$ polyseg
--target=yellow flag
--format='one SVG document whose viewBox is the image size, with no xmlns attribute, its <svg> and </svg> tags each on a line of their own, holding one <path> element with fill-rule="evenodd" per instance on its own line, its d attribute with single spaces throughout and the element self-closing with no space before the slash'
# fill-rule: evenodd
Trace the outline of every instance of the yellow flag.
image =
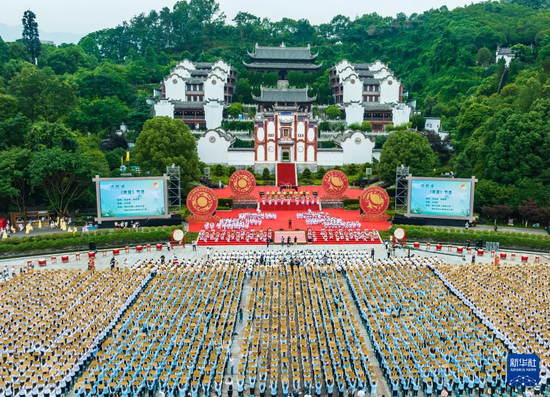
<svg viewBox="0 0 550 397">
<path fill-rule="evenodd" d="M 124 164 L 124 159 L 122 155 L 121 157 L 121 166 L 125 165 Z"/>
<path fill-rule="evenodd" d="M 128 150 L 126 153 L 126 161 L 129 162 L 130 160 L 130 153 Z"/>
</svg>

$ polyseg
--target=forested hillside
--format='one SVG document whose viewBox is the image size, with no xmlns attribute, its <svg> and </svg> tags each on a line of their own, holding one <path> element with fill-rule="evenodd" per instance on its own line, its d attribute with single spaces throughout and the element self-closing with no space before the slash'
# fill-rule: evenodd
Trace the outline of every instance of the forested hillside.
<svg viewBox="0 0 550 397">
<path fill-rule="evenodd" d="M 43 46 L 35 67 L 31 64 L 28 51 L 23 42 L 0 43 L 0 151 L 0 195 L 13 198 L 21 196 L 21 188 L 26 191 L 25 204 L 49 203 L 45 178 L 66 168 L 81 193 L 72 197 L 68 206 L 90 203 L 89 175 L 116 173 L 126 142 L 114 136 L 100 147 L 100 141 L 124 121 L 130 127 L 130 140 L 139 134 L 145 121 L 150 117 L 146 97 L 175 63 L 185 57 L 194 61 L 214 61 L 221 58 L 231 63 L 238 71 L 236 101 L 250 103 L 252 92 L 262 85 L 274 84 L 275 76 L 249 73 L 241 66 L 247 51 L 252 51 L 254 44 L 298 46 L 311 45 L 324 66 L 317 75 L 289 74 L 290 85 L 309 85 L 318 97 L 318 102 L 329 104 L 332 99 L 328 83 L 328 69 L 344 58 L 354 62 L 369 62 L 379 59 L 388 64 L 405 85 L 409 100 L 415 99 L 422 115 L 442 117 L 444 129 L 450 131 L 454 148 L 453 154 L 439 153 L 438 171 L 452 171 L 461 176 L 475 175 L 484 181 L 478 187 L 476 207 L 509 204 L 514 210 L 530 197 L 540 206 L 550 206 L 550 11 L 547 0 L 514 0 L 481 3 L 449 11 L 445 7 L 409 16 L 399 13 L 395 19 L 368 13 L 354 20 L 337 14 L 330 23 L 313 26 L 305 19 L 273 22 L 241 11 L 232 21 L 227 20 L 214 0 L 179 1 L 173 8 L 141 14 L 115 28 L 90 33 L 77 45 Z M 504 66 L 493 61 L 498 46 L 512 47 L 516 52 L 504 88 L 497 94 Z M 21 187 L 17 175 L 30 176 L 28 185 Z M 422 117 L 414 120 L 413 127 L 422 127 Z M 431 145 L 437 152 L 443 145 Z"/>
</svg>

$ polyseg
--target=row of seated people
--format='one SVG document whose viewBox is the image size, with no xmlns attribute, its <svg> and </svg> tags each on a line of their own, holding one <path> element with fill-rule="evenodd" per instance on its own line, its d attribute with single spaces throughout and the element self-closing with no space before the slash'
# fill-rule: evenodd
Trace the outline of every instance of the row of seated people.
<svg viewBox="0 0 550 397">
<path fill-rule="evenodd" d="M 74 379 L 91 358 L 106 335 L 134 300 L 140 289 L 145 286 L 150 277 L 149 272 L 135 272 L 127 270 L 110 272 L 83 272 L 75 270 L 44 270 L 18 275 L 6 283 L 0 283 L 0 396 L 60 396 L 69 390 Z"/>
<path fill-rule="evenodd" d="M 506 381 L 506 360 L 508 353 L 506 346 L 486 327 L 459 298 L 450 291 L 428 266 L 439 259 L 399 259 L 382 261 L 386 266 L 373 263 L 365 254 L 362 264 L 346 271 L 347 281 L 364 323 L 373 342 L 376 354 L 394 396 L 415 394 L 421 388 L 427 396 L 442 394 L 444 388 L 458 396 L 472 395 L 476 391 L 482 397 L 490 389 L 492 394 L 501 393 Z"/>
<path fill-rule="evenodd" d="M 295 199 L 308 198 L 312 198 L 318 194 L 316 192 L 304 191 L 278 190 L 280 191 L 272 191 L 260 192 L 260 196 L 263 198 L 269 198 L 273 199 L 276 198 Z"/>
<path fill-rule="evenodd" d="M 352 229 L 361 227 L 361 222 L 357 221 L 343 220 L 338 217 L 334 217 L 329 214 L 329 212 L 317 211 L 313 211 L 310 209 L 306 212 L 300 212 L 296 214 L 297 219 L 305 219 L 306 225 L 321 225 L 327 228 L 345 228 Z"/>
<path fill-rule="evenodd" d="M 244 384 L 247 377 L 250 395 L 254 395 L 257 385 L 261 397 L 266 394 L 266 388 L 271 396 L 302 392 L 307 395 L 332 395 L 336 391 L 342 396 L 345 390 L 351 391 L 376 389 L 377 381 L 373 365 L 369 360 L 365 340 L 360 334 L 359 325 L 351 312 L 351 303 L 345 293 L 345 283 L 332 269 L 320 268 L 319 258 L 309 254 L 285 254 L 271 252 L 261 256 L 260 262 L 272 264 L 268 266 L 259 265 L 252 280 L 252 292 L 248 307 L 248 323 L 244 332 L 244 343 L 241 349 L 238 377 L 239 385 Z M 293 263 L 303 264 L 294 271 Z"/>
<path fill-rule="evenodd" d="M 237 218 L 222 218 L 217 222 L 206 222 L 204 226 L 204 230 L 230 230 L 247 229 L 251 226 L 261 226 L 264 220 L 277 220 L 277 214 L 272 212 L 262 212 L 260 209 L 255 212 L 248 212 L 240 213 Z"/>
<path fill-rule="evenodd" d="M 506 264 L 499 266 L 481 263 L 456 266 L 441 263 L 433 265 L 433 269 L 450 289 L 466 303 L 482 320 L 484 325 L 491 329 L 508 347 L 515 354 L 537 354 L 540 360 L 541 393 L 546 393 L 550 374 L 550 267 L 546 264 Z"/>
<path fill-rule="evenodd" d="M 75 385 L 75 396 L 136 396 L 145 393 L 154 394 L 160 390 L 168 396 L 190 396 L 221 394 L 224 370 L 229 358 L 237 311 L 241 298 L 243 283 L 243 273 L 237 266 L 226 270 L 220 267 L 207 272 L 202 269 L 190 268 L 158 274 L 123 317 L 94 359 Z"/>
<path fill-rule="evenodd" d="M 211 242 L 242 242 L 253 243 L 251 242 L 260 243 L 266 243 L 268 234 L 267 231 L 261 230 L 224 230 L 220 231 L 216 230 L 206 230 L 202 229 L 198 235 L 198 241 L 206 243 Z"/>
<path fill-rule="evenodd" d="M 264 206 L 268 205 L 281 206 L 304 205 L 308 206 L 311 205 L 320 205 L 320 198 L 315 198 L 307 196 L 303 196 L 301 197 L 296 197 L 293 199 L 289 198 L 275 197 L 265 197 L 261 199 L 261 204 Z"/>
<path fill-rule="evenodd" d="M 375 242 L 379 242 L 380 238 L 378 232 L 375 230 L 367 230 L 369 229 L 361 230 L 337 229 L 323 229 L 320 232 L 308 229 L 307 234 L 308 241 L 317 242 L 323 242 L 334 241 L 338 242 L 342 241 L 362 242 L 367 242 L 371 243 Z"/>
</svg>

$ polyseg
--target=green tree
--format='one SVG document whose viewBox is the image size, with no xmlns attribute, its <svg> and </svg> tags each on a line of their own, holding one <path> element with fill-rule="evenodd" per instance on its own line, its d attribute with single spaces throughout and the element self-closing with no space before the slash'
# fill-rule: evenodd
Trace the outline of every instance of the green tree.
<svg viewBox="0 0 550 397">
<path fill-rule="evenodd" d="M 311 183 L 311 181 L 312 175 L 310 170 L 308 169 L 310 168 L 306 168 L 302 173 L 302 177 L 305 183 Z"/>
<path fill-rule="evenodd" d="M 32 65 L 27 65 L 9 82 L 8 89 L 8 93 L 17 98 L 19 102 L 21 112 L 26 116 L 33 121 L 43 120 L 53 122 L 58 120 L 67 114 L 74 105 L 75 101 L 75 87 L 70 81 L 57 77 L 50 68 L 40 69 Z"/>
<path fill-rule="evenodd" d="M 14 117 L 0 122 L 0 150 L 5 150 L 14 146 L 23 146 L 25 137 L 28 133 L 32 124 L 28 118 L 21 113 L 19 113 Z"/>
<path fill-rule="evenodd" d="M 4 41 L 0 36 L 0 65 L 2 65 L 13 57 L 13 55 L 10 48 Z"/>
<path fill-rule="evenodd" d="M 146 121 L 152 118 L 151 106 L 147 103 L 147 99 L 145 95 L 140 95 L 137 99 L 133 110 L 128 116 L 128 120 L 127 124 L 129 129 L 136 132 L 138 134 L 140 133 Z"/>
<path fill-rule="evenodd" d="M 363 121 L 361 125 L 361 130 L 367 132 L 371 132 L 372 130 L 372 123 L 369 121 Z"/>
<path fill-rule="evenodd" d="M 90 72 L 78 75 L 78 80 L 79 92 L 81 96 L 91 100 L 95 98 L 115 97 L 131 105 L 135 100 L 135 94 L 127 79 L 127 70 L 122 66 L 107 62 Z"/>
<path fill-rule="evenodd" d="M 244 113 L 244 107 L 241 103 L 237 102 L 233 102 L 226 110 L 227 114 L 235 118 Z"/>
<path fill-rule="evenodd" d="M 476 61 L 478 65 L 487 66 L 492 61 L 493 57 L 493 55 L 491 51 L 486 47 L 483 47 L 478 50 L 476 57 Z"/>
<path fill-rule="evenodd" d="M 160 173 L 165 172 L 165 167 L 174 164 L 181 167 L 181 181 L 182 187 L 189 188 L 191 183 L 197 181 L 200 175 L 198 155 L 196 149 L 196 142 L 194 137 L 190 131 L 188 126 L 179 120 L 168 117 L 156 117 L 146 122 L 141 133 L 136 141 L 136 145 L 133 150 L 134 160 L 142 167 L 151 168 L 156 170 Z"/>
<path fill-rule="evenodd" d="M 78 148 L 78 142 L 75 134 L 62 123 L 36 122 L 25 136 L 25 146 L 32 151 L 39 151 L 47 149 L 59 148 L 65 151 L 75 152 Z"/>
<path fill-rule="evenodd" d="M 70 125 L 75 129 L 88 132 L 97 132 L 103 130 L 109 130 L 118 127 L 123 122 L 127 120 L 130 112 L 130 110 L 126 104 L 115 97 L 107 97 L 92 100 L 84 99 L 80 103 L 79 108 L 74 110 L 70 117 Z"/>
<path fill-rule="evenodd" d="M 20 212 L 25 213 L 26 202 L 31 191 L 31 187 L 29 184 L 29 160 L 31 157 L 31 151 L 27 149 L 16 147 L 0 152 L 0 197 L 9 198 L 17 207 Z"/>
<path fill-rule="evenodd" d="M 41 43 L 39 37 L 38 25 L 36 21 L 36 16 L 30 9 L 24 12 L 22 20 L 23 27 L 23 31 L 22 36 L 23 42 L 26 46 L 32 63 L 36 64 L 37 59 L 40 54 L 41 50 Z"/>
<path fill-rule="evenodd" d="M 108 166 L 104 165 L 100 166 L 101 169 L 97 169 L 98 164 L 96 160 L 81 152 L 71 152 L 65 151 L 60 148 L 52 148 L 39 151 L 32 154 L 29 170 L 31 187 L 38 189 L 44 193 L 52 209 L 58 214 L 68 214 L 70 206 L 85 196 L 92 183 L 91 179 L 95 175 L 100 173 Z"/>
<path fill-rule="evenodd" d="M 16 116 L 19 111 L 19 102 L 16 97 L 10 95 L 0 94 L 0 122 L 4 121 L 8 119 Z"/>
<path fill-rule="evenodd" d="M 329 105 L 325 110 L 325 114 L 331 119 L 335 119 L 341 117 L 341 112 L 340 108 L 334 105 Z"/>
<path fill-rule="evenodd" d="M 269 181 L 271 177 L 270 172 L 268 168 L 264 168 L 262 172 L 262 178 L 264 182 L 265 182 Z"/>
<path fill-rule="evenodd" d="M 461 142 L 461 146 L 464 147 L 467 139 L 469 139 L 475 129 L 479 127 L 484 122 L 489 118 L 490 113 L 490 109 L 488 106 L 476 103 L 474 103 L 468 107 L 460 119 L 457 130 L 457 139 Z"/>
<path fill-rule="evenodd" d="M 426 176 L 430 175 L 436 163 L 437 157 L 426 138 L 415 132 L 409 131 L 396 131 L 389 136 L 382 148 L 379 167 L 379 175 L 381 179 L 387 182 L 394 182 L 395 178 L 396 168 L 401 165 L 410 166 L 410 172 L 416 176 Z"/>
<path fill-rule="evenodd" d="M 46 61 L 47 66 L 53 69 L 56 74 L 64 74 L 66 73 L 73 74 L 80 68 L 94 69 L 96 62 L 97 61 L 84 52 L 80 46 L 70 45 L 69 46 L 59 47 L 49 54 Z"/>
</svg>

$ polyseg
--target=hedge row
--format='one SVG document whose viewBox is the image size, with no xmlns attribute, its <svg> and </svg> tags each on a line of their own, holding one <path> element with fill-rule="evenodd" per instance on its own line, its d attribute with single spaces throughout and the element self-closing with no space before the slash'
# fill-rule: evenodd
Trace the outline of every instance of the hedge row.
<svg viewBox="0 0 550 397">
<path fill-rule="evenodd" d="M 434 244 L 441 243 L 450 243 L 460 245 L 466 245 L 468 240 L 474 245 L 478 239 L 484 242 L 499 242 L 500 248 L 549 251 L 550 249 L 550 235 L 515 232 L 497 232 L 477 229 L 457 229 L 423 226 L 399 225 L 393 225 L 388 232 L 390 236 L 397 227 L 405 228 L 407 235 L 407 241 L 416 241 L 429 242 Z"/>
<path fill-rule="evenodd" d="M 172 231 L 178 227 L 172 226 L 170 227 L 159 227 L 143 228 L 143 231 L 127 230 L 105 230 L 91 231 L 88 233 L 61 233 L 20 238 L 10 238 L 0 242 L 0 253 L 21 252 L 39 250 L 51 250 L 62 249 L 66 251 L 70 251 L 82 247 L 87 247 L 89 243 L 93 243 L 97 244 L 98 248 L 131 244 L 135 244 L 157 242 L 169 242 Z M 197 233 L 187 233 L 185 242 L 189 243 L 196 238 Z"/>
</svg>

